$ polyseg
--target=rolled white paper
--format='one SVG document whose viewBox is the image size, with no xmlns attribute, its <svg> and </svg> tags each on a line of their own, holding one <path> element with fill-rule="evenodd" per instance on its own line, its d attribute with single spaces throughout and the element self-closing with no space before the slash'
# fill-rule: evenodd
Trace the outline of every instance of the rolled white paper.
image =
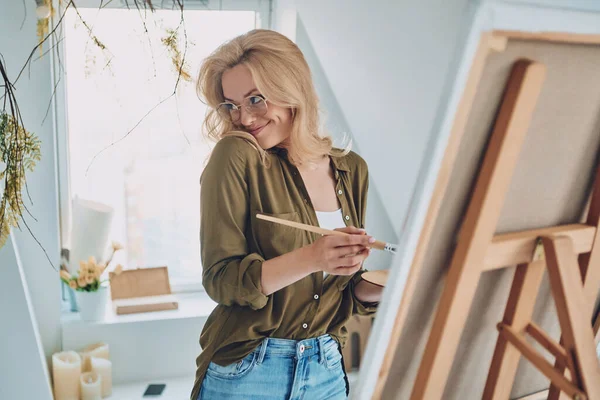
<svg viewBox="0 0 600 400">
<path fill-rule="evenodd" d="M 102 396 L 101 386 L 102 382 L 102 377 L 95 372 L 87 372 L 82 374 L 80 378 L 81 390 L 81 400 L 101 400 Z"/>
<path fill-rule="evenodd" d="M 112 365 L 111 361 L 101 358 L 92 357 L 91 359 L 92 371 L 97 373 L 102 379 L 102 397 L 109 397 L 112 393 Z"/>
<path fill-rule="evenodd" d="M 80 394 L 81 357 L 75 351 L 67 351 L 65 352 L 55 353 L 52 357 L 52 365 L 54 388 L 54 394 L 55 400 L 79 400 Z"/>
<path fill-rule="evenodd" d="M 85 348 L 79 353 L 82 359 L 82 372 L 88 372 L 92 370 L 91 361 L 91 357 L 102 358 L 108 360 L 110 359 L 109 350 L 108 344 L 100 342 L 90 345 Z"/>
<path fill-rule="evenodd" d="M 74 273 L 78 271 L 80 261 L 87 261 L 90 256 L 94 256 L 98 262 L 102 261 L 107 246 L 114 209 L 108 205 L 75 197 L 73 200 L 73 208 L 70 239 L 71 239 L 69 258 L 69 272 Z"/>
</svg>

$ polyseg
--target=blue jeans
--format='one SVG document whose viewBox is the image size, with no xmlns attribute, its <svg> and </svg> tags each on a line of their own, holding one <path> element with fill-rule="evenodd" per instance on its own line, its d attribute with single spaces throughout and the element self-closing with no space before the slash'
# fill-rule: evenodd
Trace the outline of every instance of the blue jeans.
<svg viewBox="0 0 600 400">
<path fill-rule="evenodd" d="M 214 363 L 210 363 L 200 389 L 198 400 L 220 400 L 233 399 L 256 400 L 298 400 L 302 399 L 317 400 L 340 400 L 347 399 L 347 378 L 342 363 L 342 356 L 337 342 L 328 335 L 299 341 L 274 338 L 267 338 L 250 354 L 239 362 L 226 366 L 220 366 Z"/>
</svg>

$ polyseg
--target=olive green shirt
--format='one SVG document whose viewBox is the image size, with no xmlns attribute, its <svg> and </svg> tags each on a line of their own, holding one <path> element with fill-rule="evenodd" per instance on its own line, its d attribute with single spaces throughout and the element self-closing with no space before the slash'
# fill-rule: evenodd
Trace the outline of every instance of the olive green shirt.
<svg viewBox="0 0 600 400">
<path fill-rule="evenodd" d="M 201 353 L 197 359 L 197 372 L 191 399 L 196 400 L 207 368 L 211 361 L 224 366 L 238 361 L 250 353 L 267 337 L 300 340 L 330 334 L 343 348 L 347 334 L 345 324 L 353 314 L 367 315 L 375 312 L 377 303 L 363 303 L 354 296 L 354 288 L 361 279 L 362 270 L 351 276 L 324 275 L 320 272 L 311 274 L 267 296 L 261 291 L 261 271 L 263 262 L 314 242 L 320 235 L 258 219 L 255 214 L 262 213 L 285 219 L 318 226 L 317 216 L 298 169 L 288 161 L 285 150 L 276 148 L 267 152 L 267 162 L 263 163 L 257 150 L 245 140 L 237 137 L 225 137 L 217 143 L 201 178 L 201 213 L 200 236 L 204 286 L 208 295 L 218 304 L 207 320 L 200 337 Z M 368 182 L 368 172 L 366 162 L 353 151 L 342 157 L 330 157 L 336 183 L 336 191 L 346 225 L 364 227 Z"/>
</svg>

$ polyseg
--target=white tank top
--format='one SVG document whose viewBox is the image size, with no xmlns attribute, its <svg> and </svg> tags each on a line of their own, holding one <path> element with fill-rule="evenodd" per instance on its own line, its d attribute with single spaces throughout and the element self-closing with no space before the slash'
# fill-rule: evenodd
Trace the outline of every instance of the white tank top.
<svg viewBox="0 0 600 400">
<path fill-rule="evenodd" d="M 341 228 L 346 227 L 343 217 L 341 208 L 337 210 L 330 212 L 326 212 L 316 211 L 318 222 L 320 227 L 326 229 L 333 230 L 337 228 Z M 328 274 L 325 272 L 322 273 L 325 278 Z"/>
</svg>

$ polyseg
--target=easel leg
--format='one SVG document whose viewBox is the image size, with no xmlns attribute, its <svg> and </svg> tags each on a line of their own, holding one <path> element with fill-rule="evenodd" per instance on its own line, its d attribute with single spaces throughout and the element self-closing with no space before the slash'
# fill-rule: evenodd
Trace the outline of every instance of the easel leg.
<svg viewBox="0 0 600 400">
<path fill-rule="evenodd" d="M 563 337 L 563 342 L 568 355 L 573 359 L 574 369 L 572 373 L 574 382 L 587 393 L 589 399 L 600 399 L 600 369 L 596 353 L 593 331 L 587 311 L 588 305 L 586 301 L 576 256 L 570 239 L 565 237 L 550 238 L 546 237 L 543 241 L 546 254 L 546 259 L 551 286 L 556 305 L 559 320 Z"/>
<path fill-rule="evenodd" d="M 540 260 L 527 264 L 519 265 L 516 270 L 504 317 L 502 322 L 513 327 L 518 332 L 522 332 L 530 322 L 535 304 L 546 266 L 545 261 Z M 499 335 L 482 399 L 491 400 L 509 399 L 521 354 L 518 350 L 507 341 L 503 335 Z"/>
<path fill-rule="evenodd" d="M 588 225 L 597 227 L 597 230 L 591 252 L 586 254 L 581 254 L 578 259 L 581 273 L 581 278 L 584 285 L 584 294 L 587 310 L 590 321 L 592 321 L 597 294 L 600 290 L 600 236 L 598 233 L 598 227 L 600 227 L 600 166 L 596 172 L 595 180 L 590 200 L 586 221 Z M 551 385 L 549 392 L 548 400 L 557 400 L 566 398 L 555 385 Z M 555 364 L 555 368 L 560 372 L 564 372 L 566 366 L 558 359 Z M 593 331 L 597 334 L 600 324 L 596 324 Z M 561 337 L 561 345 L 563 341 Z"/>
</svg>

